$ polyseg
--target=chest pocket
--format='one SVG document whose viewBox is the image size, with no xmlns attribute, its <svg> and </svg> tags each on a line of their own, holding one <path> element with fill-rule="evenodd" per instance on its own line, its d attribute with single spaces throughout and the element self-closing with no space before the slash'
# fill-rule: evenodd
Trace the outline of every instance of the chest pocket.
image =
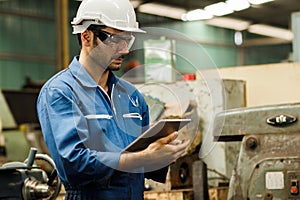
<svg viewBox="0 0 300 200">
<path fill-rule="evenodd" d="M 105 114 L 90 114 L 85 116 L 87 122 L 89 135 L 88 136 L 87 145 L 88 143 L 89 148 L 103 151 L 106 150 L 106 145 L 110 143 L 114 143 L 117 138 L 113 137 L 113 133 L 114 133 L 112 124 L 111 120 L 113 120 L 111 115 Z"/>
<path fill-rule="evenodd" d="M 122 117 L 123 117 L 123 119 L 127 134 L 128 134 L 134 138 L 132 139 L 134 139 L 139 136 L 142 132 L 143 129 L 142 124 L 143 119 L 141 114 L 140 113 L 138 108 L 133 109 L 131 108 L 130 108 L 128 113 L 124 113 Z"/>
<path fill-rule="evenodd" d="M 126 144 L 126 146 L 142 133 L 143 127 L 142 128 L 143 123 L 143 119 L 141 107 L 138 97 L 134 95 L 131 96 L 126 93 L 119 93 L 115 95 L 114 101 L 118 118 L 118 123 L 119 127 L 125 135 L 124 136 L 124 141 Z"/>
<path fill-rule="evenodd" d="M 86 115 L 85 117 L 87 121 L 88 125 L 89 132 L 93 134 L 100 133 L 98 132 L 103 133 L 107 132 L 106 128 L 109 127 L 110 121 L 112 118 L 112 116 L 108 114 L 89 114 L 91 115 Z"/>
</svg>

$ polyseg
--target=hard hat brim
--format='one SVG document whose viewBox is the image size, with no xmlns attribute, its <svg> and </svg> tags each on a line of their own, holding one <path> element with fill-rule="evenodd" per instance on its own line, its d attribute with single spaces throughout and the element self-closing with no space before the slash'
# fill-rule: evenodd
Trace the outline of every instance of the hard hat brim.
<svg viewBox="0 0 300 200">
<path fill-rule="evenodd" d="M 79 24 L 72 22 L 73 26 L 73 30 L 72 34 L 75 34 L 82 33 L 91 25 L 104 25 L 106 24 L 97 21 L 91 20 L 87 20 L 83 21 Z M 109 27 L 117 29 L 123 31 L 132 32 L 141 33 L 145 33 L 147 32 L 143 30 L 138 28 L 134 28 L 128 27 L 122 28 L 118 27 L 108 26 Z"/>
</svg>

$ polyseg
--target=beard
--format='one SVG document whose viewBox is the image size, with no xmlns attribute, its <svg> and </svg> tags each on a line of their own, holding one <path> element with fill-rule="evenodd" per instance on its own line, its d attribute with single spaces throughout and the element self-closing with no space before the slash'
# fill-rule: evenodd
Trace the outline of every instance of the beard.
<svg viewBox="0 0 300 200">
<path fill-rule="evenodd" d="M 112 71 L 117 71 L 121 69 L 122 63 L 124 59 L 124 56 L 121 56 L 116 59 L 114 59 L 108 67 L 108 69 L 110 69 Z"/>
</svg>

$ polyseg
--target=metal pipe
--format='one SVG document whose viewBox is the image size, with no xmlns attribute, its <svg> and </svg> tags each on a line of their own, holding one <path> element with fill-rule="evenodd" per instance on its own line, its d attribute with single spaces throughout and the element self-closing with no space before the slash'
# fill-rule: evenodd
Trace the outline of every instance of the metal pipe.
<svg viewBox="0 0 300 200">
<path fill-rule="evenodd" d="M 63 67 L 66 68 L 69 64 L 69 44 L 68 29 L 69 25 L 68 18 L 68 0 L 61 0 L 62 4 L 62 36 L 63 42 L 62 40 L 63 50 Z"/>
<path fill-rule="evenodd" d="M 24 61 L 24 60 L 31 61 L 44 62 L 51 63 L 55 63 L 55 59 L 54 57 L 46 56 L 40 56 L 25 54 L 14 53 L 8 52 L 1 52 L 0 50 L 0 58 L 3 59 L 19 60 Z"/>
<path fill-rule="evenodd" d="M 56 5 L 56 55 L 56 70 L 59 71 L 67 67 L 69 63 L 69 50 L 68 43 L 69 45 L 68 32 L 68 25 L 69 27 L 68 20 L 68 0 L 57 0 L 55 1 Z"/>
<path fill-rule="evenodd" d="M 56 13 L 55 11 L 56 27 L 56 71 L 60 71 L 62 68 L 62 44 L 62 38 L 61 21 L 61 0 L 56 0 L 55 3 L 55 7 Z"/>
<path fill-rule="evenodd" d="M 296 13 L 292 13 L 292 29 L 294 37 L 293 40 L 293 61 L 296 62 L 300 62 L 300 38 L 299 33 L 300 35 L 300 24 L 299 26 L 300 20 L 300 12 L 294 12 Z"/>
<path fill-rule="evenodd" d="M 3 14 L 17 16 L 30 18 L 39 19 L 53 21 L 54 21 L 54 17 L 51 16 L 41 15 L 29 13 L 18 11 L 9 10 L 5 9 L 0 9 L 0 14 Z"/>
</svg>

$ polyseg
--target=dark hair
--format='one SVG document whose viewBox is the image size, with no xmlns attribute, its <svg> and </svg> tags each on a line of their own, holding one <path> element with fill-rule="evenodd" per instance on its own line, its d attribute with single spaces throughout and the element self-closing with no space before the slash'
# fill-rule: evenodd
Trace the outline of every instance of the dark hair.
<svg viewBox="0 0 300 200">
<path fill-rule="evenodd" d="M 81 33 L 78 33 L 77 36 L 78 42 L 81 49 L 82 46 L 81 37 Z"/>
<path fill-rule="evenodd" d="M 90 25 L 87 29 L 88 30 L 92 30 L 90 31 L 100 29 L 101 30 L 107 26 L 101 25 L 92 25 L 94 24 Z M 77 36 L 78 42 L 81 49 L 82 46 L 81 37 L 81 33 L 78 33 Z M 94 42 L 96 40 L 96 36 L 94 34 Z"/>
</svg>

